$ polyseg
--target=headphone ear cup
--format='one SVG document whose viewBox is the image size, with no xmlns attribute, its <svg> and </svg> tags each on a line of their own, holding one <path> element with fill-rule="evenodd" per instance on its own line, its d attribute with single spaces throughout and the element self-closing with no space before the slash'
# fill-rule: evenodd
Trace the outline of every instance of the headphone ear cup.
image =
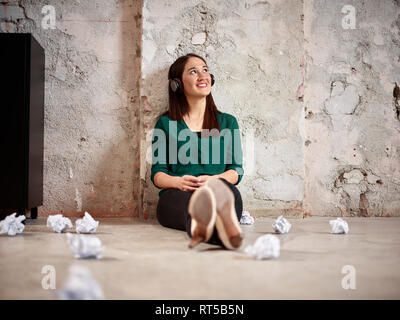
<svg viewBox="0 0 400 320">
<path fill-rule="evenodd" d="M 182 85 L 180 80 L 176 78 L 172 79 L 170 79 L 170 82 L 169 80 L 171 90 L 175 93 L 180 93 L 182 90 Z"/>
<path fill-rule="evenodd" d="M 172 92 L 177 92 L 179 89 L 180 85 L 180 81 L 177 79 L 169 79 L 169 87 L 171 88 Z"/>
<path fill-rule="evenodd" d="M 215 82 L 215 78 L 213 74 L 210 74 L 211 78 L 211 86 L 213 86 Z"/>
</svg>

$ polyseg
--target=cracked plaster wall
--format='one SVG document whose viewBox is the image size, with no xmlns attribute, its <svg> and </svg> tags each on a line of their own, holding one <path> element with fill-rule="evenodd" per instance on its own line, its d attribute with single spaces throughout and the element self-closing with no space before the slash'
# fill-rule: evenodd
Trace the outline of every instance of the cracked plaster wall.
<svg viewBox="0 0 400 320">
<path fill-rule="evenodd" d="M 303 194 L 304 177 L 303 144 L 299 126 L 299 122 L 302 116 L 301 104 L 296 95 L 296 91 L 303 80 L 302 64 L 303 50 L 302 15 L 303 6 L 301 1 L 200 1 L 196 0 L 182 1 L 175 0 L 161 1 L 145 0 L 143 6 L 143 51 L 142 74 L 142 138 L 153 128 L 156 116 L 167 108 L 167 74 L 169 67 L 177 57 L 190 52 L 198 53 L 204 57 L 216 78 L 216 82 L 212 89 L 214 100 L 221 111 L 231 113 L 237 117 L 242 134 L 245 174 L 239 186 L 247 211 L 286 209 L 300 210 Z M 142 182 L 144 213 L 154 217 L 159 192 L 150 181 L 150 164 L 145 161 L 142 153 Z M 148 149 L 151 142 L 142 139 L 142 151 Z M 251 147 L 251 131 L 254 136 L 254 148 Z M 254 154 L 254 163 L 250 160 Z"/>
<path fill-rule="evenodd" d="M 32 33 L 45 50 L 46 60 L 44 139 L 44 203 L 39 209 L 39 215 L 62 213 L 69 216 L 81 215 L 85 210 L 95 216 L 139 216 L 140 203 L 139 190 L 139 154 L 138 145 L 140 64 L 141 14 L 141 2 L 125 0 L 119 1 L 100 0 L 92 1 L 50 1 L 46 0 L 4 1 L 0 2 L 0 32 Z M 56 29 L 42 29 L 41 24 L 44 15 L 41 10 L 46 5 L 54 6 L 56 13 Z"/>
<path fill-rule="evenodd" d="M 400 122 L 397 116 L 393 96 L 394 82 L 400 83 L 400 1 L 317 1 L 305 1 L 304 9 L 305 23 L 305 45 L 306 73 L 304 97 L 306 143 L 305 154 L 305 167 L 306 173 L 304 206 L 305 214 L 345 216 L 400 216 Z M 353 5 L 356 10 L 356 29 L 343 29 L 341 25 L 342 16 L 341 9 L 345 5 Z"/>
<path fill-rule="evenodd" d="M 244 208 L 253 214 L 278 211 L 290 215 L 330 215 L 389 216 L 400 215 L 400 148 L 398 108 L 392 96 L 394 82 L 400 83 L 400 18 L 399 1 L 303 1 L 298 0 L 244 1 L 150 0 L 138 1 L 4 1 L 0 2 L 0 32 L 31 32 L 46 50 L 46 80 L 44 174 L 44 206 L 38 209 L 40 215 L 59 213 L 74 216 L 86 210 L 96 216 L 135 216 L 154 218 L 158 192 L 149 179 L 150 165 L 146 160 L 149 143 L 146 138 L 158 114 L 167 109 L 167 72 L 171 63 L 179 56 L 192 51 L 204 56 L 217 79 L 212 93 L 219 109 L 234 114 L 238 119 L 242 134 L 245 157 L 245 176 L 239 185 L 244 201 Z M 341 7 L 351 3 L 356 9 L 356 30 L 344 30 L 341 26 Z M 43 5 L 54 5 L 57 16 L 57 30 L 44 30 L 41 26 Z"/>
</svg>

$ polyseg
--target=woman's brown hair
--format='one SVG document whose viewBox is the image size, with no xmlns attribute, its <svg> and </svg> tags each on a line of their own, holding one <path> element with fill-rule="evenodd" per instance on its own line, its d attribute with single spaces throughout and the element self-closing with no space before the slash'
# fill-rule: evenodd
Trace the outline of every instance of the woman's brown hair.
<svg viewBox="0 0 400 320">
<path fill-rule="evenodd" d="M 160 116 L 167 115 L 171 120 L 181 121 L 184 115 L 188 112 L 189 108 L 187 100 L 182 87 L 182 93 L 174 92 L 168 84 L 169 96 L 169 109 Z M 204 115 L 203 124 L 202 129 L 216 129 L 220 130 L 219 123 L 218 124 L 217 114 L 221 112 L 217 108 L 214 102 L 211 92 L 206 98 L 206 107 Z M 169 67 L 168 79 L 172 79 L 176 78 L 182 82 L 182 76 L 187 60 L 191 57 L 196 57 L 202 59 L 206 65 L 206 61 L 202 57 L 194 53 L 190 53 L 180 57 Z"/>
</svg>

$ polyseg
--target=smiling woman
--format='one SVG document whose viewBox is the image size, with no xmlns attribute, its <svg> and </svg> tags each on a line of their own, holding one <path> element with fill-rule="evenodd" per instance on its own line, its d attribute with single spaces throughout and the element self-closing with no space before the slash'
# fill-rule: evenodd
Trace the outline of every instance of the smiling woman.
<svg viewBox="0 0 400 320">
<path fill-rule="evenodd" d="M 232 115 L 218 111 L 211 93 L 211 88 L 215 81 L 204 59 L 196 54 L 188 54 L 177 59 L 169 68 L 169 109 L 159 117 L 154 129 L 153 138 L 153 161 L 151 173 L 151 180 L 155 186 L 161 189 L 157 209 L 157 218 L 162 226 L 186 231 L 192 239 L 189 245 L 191 248 L 203 241 L 224 246 L 229 249 L 239 248 L 243 238 L 239 223 L 243 207 L 240 192 L 236 187 L 243 175 L 241 139 L 237 119 Z M 200 164 L 198 158 L 202 159 Z"/>
<path fill-rule="evenodd" d="M 218 111 L 213 99 L 211 92 L 211 87 L 214 83 L 214 76 L 209 73 L 207 64 L 202 57 L 192 53 L 185 56 L 180 57 L 171 65 L 168 76 L 169 80 L 169 109 L 162 115 L 167 115 L 170 119 L 178 121 L 185 120 L 188 124 L 189 128 L 194 131 L 198 131 L 202 129 L 211 129 L 215 128 L 219 130 L 219 124 L 216 117 Z M 192 126 L 192 124 L 197 124 L 197 126 Z"/>
</svg>

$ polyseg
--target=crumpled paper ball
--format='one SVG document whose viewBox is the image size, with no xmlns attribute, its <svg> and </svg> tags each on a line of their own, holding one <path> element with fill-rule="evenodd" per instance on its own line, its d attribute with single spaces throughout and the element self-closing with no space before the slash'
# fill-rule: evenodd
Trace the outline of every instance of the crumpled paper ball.
<svg viewBox="0 0 400 320">
<path fill-rule="evenodd" d="M 99 222 L 94 220 L 91 215 L 87 212 L 85 210 L 85 214 L 83 218 L 81 219 L 77 219 L 75 223 L 76 223 L 76 232 L 79 233 L 92 233 L 96 231 L 99 224 Z"/>
<path fill-rule="evenodd" d="M 72 228 L 73 226 L 70 219 L 65 217 L 64 218 L 62 214 L 58 214 L 56 215 L 52 215 L 48 216 L 47 223 L 47 227 L 51 228 L 54 232 L 61 233 L 65 231 L 68 227 Z"/>
<path fill-rule="evenodd" d="M 104 298 L 103 291 L 101 287 L 93 277 L 89 269 L 83 266 L 79 265 L 72 265 L 69 269 L 69 275 L 67 279 L 64 284 L 63 288 L 57 292 L 58 299 L 63 300 L 103 300 Z"/>
<path fill-rule="evenodd" d="M 329 221 L 331 228 L 331 233 L 338 234 L 344 233 L 347 234 L 349 230 L 349 228 L 347 222 L 340 218 L 335 219 L 337 220 L 331 220 Z"/>
<path fill-rule="evenodd" d="M 16 216 L 16 212 L 12 214 L 7 216 L 4 220 L 0 221 L 0 234 L 7 233 L 9 237 L 10 236 L 14 236 L 17 234 L 21 234 L 25 227 L 23 223 L 21 222 L 27 218 L 23 215 L 21 215 L 17 217 Z"/>
<path fill-rule="evenodd" d="M 280 240 L 274 235 L 267 234 L 267 235 L 260 236 L 252 246 L 250 245 L 245 248 L 245 253 L 250 256 L 258 260 L 275 258 L 279 257 L 280 251 Z"/>
<path fill-rule="evenodd" d="M 254 224 L 254 219 L 250 214 L 248 211 L 243 211 L 242 214 L 240 221 L 240 224 L 245 224 L 250 225 Z"/>
<path fill-rule="evenodd" d="M 288 220 L 283 217 L 283 215 L 280 215 L 272 225 L 273 228 L 276 233 L 282 233 L 280 234 L 286 233 L 290 230 L 291 226 L 291 225 Z"/>
<path fill-rule="evenodd" d="M 87 236 L 79 234 L 80 235 L 72 235 L 71 233 L 67 233 L 67 238 L 70 248 L 71 252 L 74 254 L 75 258 L 94 258 L 99 259 L 102 257 L 101 255 L 104 250 L 100 239 L 94 236 Z"/>
</svg>

